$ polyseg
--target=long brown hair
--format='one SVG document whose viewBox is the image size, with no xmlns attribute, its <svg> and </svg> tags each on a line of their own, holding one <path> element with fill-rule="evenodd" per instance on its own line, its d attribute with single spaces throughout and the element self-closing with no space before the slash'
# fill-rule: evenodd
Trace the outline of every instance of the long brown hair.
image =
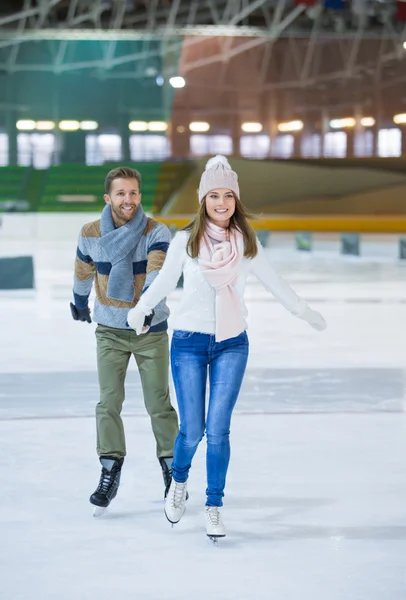
<svg viewBox="0 0 406 600">
<path fill-rule="evenodd" d="M 234 194 L 235 201 L 235 211 L 230 220 L 229 229 L 237 229 L 243 234 L 244 242 L 244 256 L 248 258 L 254 258 L 257 254 L 257 241 L 255 232 L 248 219 L 253 217 L 248 214 L 245 207 L 239 198 Z M 197 258 L 199 254 L 200 242 L 204 234 L 208 217 L 206 211 L 206 197 L 204 197 L 200 205 L 200 209 L 196 216 L 189 224 L 184 227 L 184 230 L 190 232 L 190 234 L 186 249 L 188 254 L 191 258 Z"/>
</svg>

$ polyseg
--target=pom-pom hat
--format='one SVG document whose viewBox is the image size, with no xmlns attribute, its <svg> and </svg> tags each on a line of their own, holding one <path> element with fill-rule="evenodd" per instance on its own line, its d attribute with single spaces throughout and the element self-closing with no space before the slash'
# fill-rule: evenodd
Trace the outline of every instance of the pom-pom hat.
<svg viewBox="0 0 406 600">
<path fill-rule="evenodd" d="M 209 160 L 201 177 L 198 194 L 199 202 L 200 204 L 204 198 L 212 189 L 221 188 L 230 189 L 239 198 L 239 193 L 238 176 L 232 169 L 226 157 L 222 155 L 217 155 Z"/>
</svg>

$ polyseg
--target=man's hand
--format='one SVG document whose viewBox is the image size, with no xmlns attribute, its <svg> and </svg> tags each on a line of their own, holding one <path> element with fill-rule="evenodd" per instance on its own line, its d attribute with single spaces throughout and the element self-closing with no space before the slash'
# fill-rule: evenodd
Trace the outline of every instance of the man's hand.
<svg viewBox="0 0 406 600">
<path fill-rule="evenodd" d="M 92 321 L 89 308 L 83 309 L 79 309 L 72 303 L 70 303 L 70 308 L 72 316 L 75 321 L 81 321 L 91 323 Z"/>
<path fill-rule="evenodd" d="M 130 310 L 127 317 L 127 321 L 130 327 L 136 331 L 137 335 L 147 333 L 150 328 L 151 322 L 154 315 L 153 311 L 149 316 L 137 306 Z"/>
</svg>

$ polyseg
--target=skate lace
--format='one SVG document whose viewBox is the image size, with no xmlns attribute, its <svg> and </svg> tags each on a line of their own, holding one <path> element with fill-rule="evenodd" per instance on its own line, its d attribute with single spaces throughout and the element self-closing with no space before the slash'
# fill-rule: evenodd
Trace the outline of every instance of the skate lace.
<svg viewBox="0 0 406 600">
<path fill-rule="evenodd" d="M 207 510 L 207 515 L 211 525 L 216 526 L 220 525 L 220 513 L 217 507 L 209 507 Z"/>
<path fill-rule="evenodd" d="M 97 490 L 97 492 L 102 492 L 100 493 L 106 494 L 109 490 L 114 480 L 114 475 L 115 475 L 113 471 L 110 472 L 104 469 L 102 469 L 102 471 L 99 483 Z"/>
<path fill-rule="evenodd" d="M 185 488 L 185 484 L 174 482 L 174 488 L 171 500 L 171 504 L 173 508 L 179 508 L 182 503 L 184 495 Z"/>
</svg>

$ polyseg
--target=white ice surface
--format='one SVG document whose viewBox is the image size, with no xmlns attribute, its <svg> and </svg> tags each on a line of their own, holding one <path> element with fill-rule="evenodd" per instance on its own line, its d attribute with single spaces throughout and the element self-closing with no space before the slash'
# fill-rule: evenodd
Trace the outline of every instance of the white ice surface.
<svg viewBox="0 0 406 600">
<path fill-rule="evenodd" d="M 340 259 L 334 240 L 321 240 L 314 254 L 296 254 L 289 239 L 272 247 L 270 257 L 299 293 L 326 317 L 330 328 L 321 335 L 287 313 L 252 281 L 247 290 L 251 352 L 245 384 L 232 424 L 232 457 L 223 512 L 228 535 L 215 549 L 204 535 L 204 441 L 198 451 L 190 477 L 190 500 L 182 522 L 172 530 L 163 515 L 162 482 L 149 423 L 142 406 L 135 368 L 130 372 L 125 414 L 128 451 L 119 494 L 106 515 L 94 520 L 88 498 L 98 482 L 99 466 L 94 452 L 95 438 L 93 408 L 97 398 L 94 326 L 71 321 L 69 308 L 74 241 L 54 242 L 11 241 L 0 238 L 0 255 L 35 253 L 37 292 L 0 294 L 0 476 L 0 600 L 151 600 L 404 600 L 406 592 L 406 429 L 404 399 L 406 296 L 405 265 L 397 261 L 395 240 L 369 242 L 368 257 Z M 176 309 L 179 290 L 170 299 L 171 308 Z"/>
</svg>

